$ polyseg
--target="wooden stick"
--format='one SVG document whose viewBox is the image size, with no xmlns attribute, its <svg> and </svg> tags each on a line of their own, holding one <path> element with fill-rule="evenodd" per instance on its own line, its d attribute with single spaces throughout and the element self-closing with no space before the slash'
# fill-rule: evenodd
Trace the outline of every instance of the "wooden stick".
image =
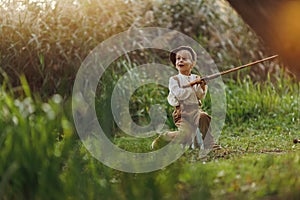
<svg viewBox="0 0 300 200">
<path fill-rule="evenodd" d="M 276 58 L 279 55 L 275 55 L 259 60 L 243 65 L 225 71 L 210 75 L 204 77 L 199 80 L 196 80 L 191 82 L 187 85 L 184 85 L 183 88 L 189 87 L 194 85 L 197 84 L 201 84 L 202 81 L 206 81 L 211 80 L 220 76 L 236 71 L 247 67 L 252 66 L 259 63 Z"/>
</svg>

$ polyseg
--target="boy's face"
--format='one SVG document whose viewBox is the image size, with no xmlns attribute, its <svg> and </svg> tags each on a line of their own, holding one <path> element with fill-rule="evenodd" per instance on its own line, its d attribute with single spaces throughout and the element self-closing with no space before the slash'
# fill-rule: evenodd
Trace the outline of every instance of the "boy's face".
<svg viewBox="0 0 300 200">
<path fill-rule="evenodd" d="M 191 53 L 189 51 L 185 50 L 181 50 L 176 53 L 176 67 L 180 73 L 185 75 L 189 75 L 191 71 L 194 66 L 194 62 L 193 62 Z"/>
</svg>

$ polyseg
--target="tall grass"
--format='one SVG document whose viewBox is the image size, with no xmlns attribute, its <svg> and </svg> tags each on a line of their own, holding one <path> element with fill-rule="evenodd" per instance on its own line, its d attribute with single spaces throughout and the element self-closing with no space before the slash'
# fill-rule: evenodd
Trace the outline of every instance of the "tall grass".
<svg viewBox="0 0 300 200">
<path fill-rule="evenodd" d="M 25 74 L 31 89 L 47 95 L 58 93 L 65 95 L 70 93 L 76 73 L 82 62 L 94 47 L 109 37 L 133 27 L 157 26 L 177 30 L 195 39 L 209 52 L 220 68 L 228 68 L 241 62 L 245 63 L 263 56 L 263 47 L 257 38 L 226 3 L 214 0 L 193 1 L 153 1 L 93 0 L 87 1 L 81 0 L 25 1 L 5 1 L 1 1 L 0 32 L 2 36 L 0 51 L 0 67 L 8 74 L 14 86 L 20 85 L 18 76 Z M 145 63 L 145 57 L 140 57 L 131 60 L 137 64 Z M 252 76 L 258 77 L 262 74 L 254 70 Z M 277 64 L 273 64 L 272 69 L 276 68 Z M 118 69 L 118 64 L 113 68 Z M 112 72 L 117 73 L 117 69 Z"/>
<path fill-rule="evenodd" d="M 29 90 L 24 76 L 22 80 L 23 95 L 17 98 L 3 84 L 0 93 L 0 194 L 2 199 L 134 199 L 173 198 L 177 199 L 194 198 L 216 198 L 243 197 L 254 198 L 267 197 L 273 195 L 279 198 L 287 195 L 292 198 L 299 197 L 299 179 L 294 178 L 299 176 L 298 166 L 299 162 L 298 146 L 291 146 L 291 138 L 299 135 L 299 84 L 288 80 L 255 84 L 247 79 L 229 83 L 227 90 L 228 104 L 226 125 L 221 137 L 221 143 L 226 149 L 222 152 L 217 152 L 204 162 L 195 158 L 196 151 L 187 151 L 181 158 L 165 169 L 147 174 L 130 174 L 116 171 L 105 166 L 93 158 L 78 139 L 70 115 L 70 101 L 62 99 L 61 95 L 55 95 L 46 101 L 42 100 L 39 95 Z M 148 138 L 141 141 L 130 140 L 124 137 L 115 138 L 113 142 L 122 148 L 131 151 L 148 152 L 152 140 Z M 282 152 L 289 151 L 288 155 L 260 155 L 260 152 L 274 151 L 274 147 Z M 248 151 L 239 150 L 248 146 L 247 141 L 251 142 L 253 152 L 258 153 L 247 155 Z M 283 134 L 282 130 L 287 130 L 291 133 Z M 256 123 L 254 118 L 261 120 L 261 123 Z"/>
<path fill-rule="evenodd" d="M 295 83 L 292 78 L 287 78 L 283 76 L 279 78 L 275 82 L 271 81 L 270 76 L 266 82 L 257 82 L 255 83 L 248 78 L 241 81 L 241 80 L 236 81 L 232 80 L 227 84 L 227 100 L 228 104 L 227 113 L 227 122 L 237 124 L 245 121 L 251 118 L 257 118 L 260 116 L 270 116 L 275 118 L 278 116 L 285 116 L 285 119 L 291 123 L 299 123 L 299 84 Z M 246 94 L 245 98 L 242 97 Z"/>
<path fill-rule="evenodd" d="M 67 93 L 71 88 L 75 74 L 82 61 L 95 46 L 108 37 L 112 35 L 125 30 L 132 24 L 140 9 L 131 5 L 132 3 L 119 0 L 106 1 L 70 1 L 62 1 L 42 2 L 44 6 L 40 6 L 39 2 L 17 1 L 4 1 L 4 6 L 1 10 L 1 33 L 6 39 L 1 41 L 1 66 L 15 82 L 14 85 L 18 85 L 18 76 L 24 72 L 33 91 L 41 91 L 46 94 L 52 94 L 56 92 Z M 25 8 L 21 10 L 20 6 Z M 133 11 L 133 8 L 138 10 Z"/>
<path fill-rule="evenodd" d="M 46 102 L 42 102 L 39 96 L 32 95 L 26 81 L 23 76 L 21 80 L 25 96 L 18 98 L 14 98 L 13 94 L 3 87 L 0 89 L 0 118 L 1 136 L 0 149 L 1 147 L 0 166 L 1 181 L 0 188 L 0 196 L 4 199 L 17 199 L 21 198 L 28 199 L 33 199 L 39 196 L 44 196 L 48 195 L 49 198 L 58 198 L 61 191 L 62 193 L 62 186 L 58 174 L 61 170 L 65 158 L 63 154 L 70 146 L 71 138 L 74 138 L 72 125 L 65 115 L 63 109 L 62 97 L 59 95 L 55 95 Z M 50 188 L 48 183 L 50 183 L 54 186 Z"/>
</svg>

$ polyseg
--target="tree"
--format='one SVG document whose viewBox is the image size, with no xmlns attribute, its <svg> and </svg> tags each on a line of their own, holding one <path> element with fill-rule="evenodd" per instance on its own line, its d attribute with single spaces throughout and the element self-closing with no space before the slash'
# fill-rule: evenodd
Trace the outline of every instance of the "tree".
<svg viewBox="0 0 300 200">
<path fill-rule="evenodd" d="M 290 71 L 295 74 L 298 80 L 300 80 L 300 62 L 299 58 L 300 54 L 300 42 L 299 38 L 300 34 L 300 23 L 297 21 L 300 17 L 300 1 L 284 0 L 236 0 L 227 0 L 230 4 L 250 27 L 257 33 L 270 49 L 272 52 L 279 54 L 281 59 L 287 66 Z"/>
</svg>

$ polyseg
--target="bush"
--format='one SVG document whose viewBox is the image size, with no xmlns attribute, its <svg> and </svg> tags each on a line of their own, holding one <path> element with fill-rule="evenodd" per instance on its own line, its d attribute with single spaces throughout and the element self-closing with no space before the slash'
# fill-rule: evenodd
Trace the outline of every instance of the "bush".
<svg viewBox="0 0 300 200">
<path fill-rule="evenodd" d="M 126 29 L 131 25 L 138 12 L 133 10 L 138 8 L 131 5 L 132 3 L 119 0 L 107 1 L 70 1 L 54 1 L 50 2 L 44 1 L 30 2 L 26 1 L 22 2 L 16 1 L 4 1 L 1 13 L 4 13 L 1 18 L 1 33 L 7 37 L 1 43 L 1 61 L 0 65 L 9 75 L 13 81 L 14 85 L 19 85 L 18 78 L 21 74 L 25 74 L 33 91 L 38 91 L 47 94 L 59 93 L 66 94 L 70 93 L 77 70 L 83 60 L 96 45 L 110 36 Z"/>
<path fill-rule="evenodd" d="M 18 77 L 24 73 L 32 90 L 48 95 L 59 93 L 63 95 L 70 93 L 76 73 L 82 62 L 89 52 L 101 42 L 113 35 L 126 30 L 131 27 L 158 26 L 178 30 L 197 40 L 209 52 L 220 68 L 227 68 L 259 58 L 264 56 L 263 49 L 257 38 L 225 2 L 213 0 L 171 1 L 130 1 L 116 0 L 110 1 L 106 0 L 102 1 L 95 0 L 87 1 L 82 0 L 52 1 L 1 1 L 1 34 L 5 36 L 5 40 L 2 40 L 0 48 L 0 65 L 9 76 L 15 86 L 20 85 Z M 260 80 L 262 73 L 257 73 L 258 68 L 251 73 Z M 272 63 L 272 68 L 268 68 L 266 71 L 272 70 L 276 66 Z"/>
</svg>

